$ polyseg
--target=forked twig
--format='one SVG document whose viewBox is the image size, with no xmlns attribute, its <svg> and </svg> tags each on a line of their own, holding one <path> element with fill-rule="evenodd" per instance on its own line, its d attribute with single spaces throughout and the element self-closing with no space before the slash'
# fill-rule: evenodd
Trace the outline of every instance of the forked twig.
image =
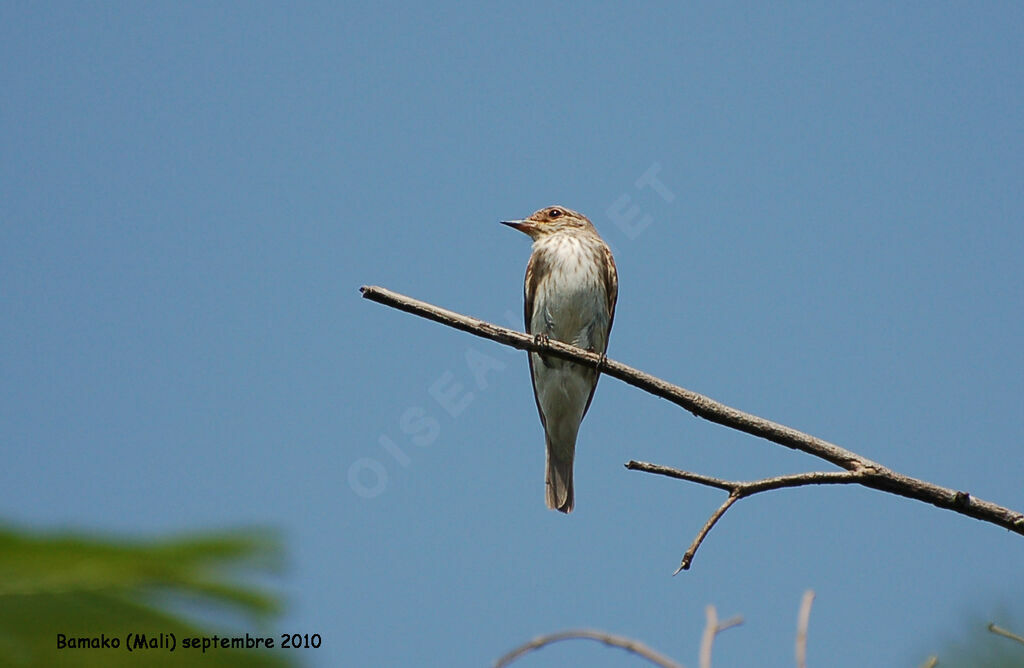
<svg viewBox="0 0 1024 668">
<path fill-rule="evenodd" d="M 739 625 L 743 623 L 743 618 L 740 616 L 735 616 L 719 623 L 716 608 L 712 605 L 706 606 L 706 623 L 701 642 L 699 660 L 700 664 L 700 668 L 711 668 L 711 663 L 712 649 L 714 640 L 718 634 L 728 629 Z"/>
<path fill-rule="evenodd" d="M 709 532 L 730 507 L 740 499 L 758 493 L 778 489 L 811 485 L 860 483 L 865 474 L 861 471 L 813 472 L 780 476 L 747 482 L 726 480 L 655 464 L 631 460 L 625 464 L 627 469 L 642 471 L 688 481 L 728 491 L 730 496 L 712 513 L 687 550 L 673 575 L 689 568 L 698 549 Z"/>
</svg>

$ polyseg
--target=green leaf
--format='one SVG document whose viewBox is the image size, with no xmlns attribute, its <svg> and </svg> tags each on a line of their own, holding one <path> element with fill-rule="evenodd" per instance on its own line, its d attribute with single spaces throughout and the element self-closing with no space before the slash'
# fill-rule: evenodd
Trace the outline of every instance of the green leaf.
<svg viewBox="0 0 1024 668">
<path fill-rule="evenodd" d="M 279 649 L 280 637 L 271 634 L 276 646 L 271 650 L 210 648 L 203 652 L 182 647 L 185 637 L 266 637 L 266 630 L 223 633 L 187 619 L 173 604 L 176 599 L 206 612 L 239 613 L 261 628 L 281 609 L 276 595 L 236 580 L 241 573 L 262 574 L 280 571 L 283 554 L 279 540 L 272 532 L 252 531 L 184 536 L 150 541 L 96 538 L 77 533 L 41 534 L 0 528 L 0 666 L 175 666 L 179 665 L 228 666 L 285 666 L 293 660 L 289 650 Z M 145 634 L 147 640 L 174 635 L 176 647 L 128 650 L 129 634 Z M 110 643 L 116 638 L 119 648 L 58 648 L 58 633 L 75 645 L 78 638 Z"/>
</svg>

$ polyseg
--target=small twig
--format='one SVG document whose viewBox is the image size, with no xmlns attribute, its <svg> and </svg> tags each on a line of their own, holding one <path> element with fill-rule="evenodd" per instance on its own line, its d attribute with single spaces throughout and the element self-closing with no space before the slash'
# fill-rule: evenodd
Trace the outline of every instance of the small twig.
<svg viewBox="0 0 1024 668">
<path fill-rule="evenodd" d="M 928 658 L 924 664 L 922 664 L 921 668 L 933 668 L 939 664 L 939 660 L 937 656 L 933 655 Z"/>
<path fill-rule="evenodd" d="M 714 605 L 708 605 L 706 608 L 706 623 L 702 638 L 700 647 L 699 662 L 700 668 L 711 668 L 711 660 L 713 641 L 717 632 L 718 624 L 717 612 Z"/>
<path fill-rule="evenodd" d="M 731 481 L 646 462 L 631 460 L 625 464 L 626 469 L 642 471 L 697 483 L 737 494 L 741 498 L 765 491 L 811 485 L 842 484 L 860 483 L 871 474 L 866 471 L 858 470 L 831 472 L 811 472 L 785 475 L 751 481 Z"/>
<path fill-rule="evenodd" d="M 709 604 L 706 608 L 706 625 L 702 637 L 699 660 L 700 664 L 700 668 L 711 668 L 711 660 L 713 643 L 716 636 L 720 633 L 728 629 L 739 625 L 743 623 L 743 618 L 740 616 L 735 616 L 729 619 L 719 623 L 715 606 Z"/>
<path fill-rule="evenodd" d="M 796 642 L 795 643 L 795 655 L 797 668 L 806 668 L 807 631 L 811 609 L 816 593 L 812 590 L 807 590 L 803 595 L 798 615 Z"/>
<path fill-rule="evenodd" d="M 494 663 L 494 668 L 502 668 L 510 664 L 521 656 L 550 644 L 561 641 L 573 639 L 586 639 L 601 642 L 607 645 L 621 648 L 645 659 L 663 668 L 684 668 L 680 664 L 637 641 L 623 636 L 618 636 L 595 630 L 582 629 L 565 631 L 538 637 L 518 647 L 501 657 Z"/>
<path fill-rule="evenodd" d="M 717 522 L 724 514 L 740 497 L 734 494 L 730 493 L 726 500 L 715 510 L 698 533 L 684 555 L 679 566 L 673 573 L 673 577 L 680 572 L 689 569 L 692 562 L 693 557 L 707 535 Z"/>
<path fill-rule="evenodd" d="M 519 349 L 541 353 L 581 364 L 675 403 L 699 417 L 820 458 L 859 476 L 855 482 L 870 488 L 924 502 L 1002 527 L 1024 536 L 1024 514 L 978 498 L 969 493 L 944 487 L 899 473 L 847 449 L 784 425 L 739 410 L 618 362 L 555 340 L 540 341 L 529 335 L 461 314 L 375 286 L 363 286 L 360 290 L 364 298 L 485 338 Z M 681 479 L 697 481 L 695 473 Z"/>
<path fill-rule="evenodd" d="M 1024 637 L 1002 628 L 993 623 L 989 623 L 987 627 L 989 631 L 995 634 L 1014 640 L 1019 643 L 1024 644 Z"/>
<path fill-rule="evenodd" d="M 631 460 L 625 464 L 627 469 L 641 471 L 688 481 L 728 491 L 730 496 L 715 510 L 699 532 L 684 555 L 681 562 L 674 575 L 689 568 L 697 550 L 707 535 L 717 522 L 734 503 L 740 499 L 754 494 L 771 490 L 812 485 L 861 483 L 867 474 L 862 471 L 814 472 L 786 475 L 752 481 L 731 481 L 655 464 Z"/>
</svg>

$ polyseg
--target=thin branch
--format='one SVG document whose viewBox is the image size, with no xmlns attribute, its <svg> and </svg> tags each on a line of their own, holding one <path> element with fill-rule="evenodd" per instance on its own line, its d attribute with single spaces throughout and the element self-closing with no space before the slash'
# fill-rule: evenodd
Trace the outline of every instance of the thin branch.
<svg viewBox="0 0 1024 668">
<path fill-rule="evenodd" d="M 807 631 L 811 609 L 816 593 L 812 590 L 807 590 L 803 595 L 798 615 L 797 630 L 795 645 L 795 655 L 797 668 L 806 668 Z"/>
<path fill-rule="evenodd" d="M 364 298 L 485 338 L 522 350 L 528 350 L 572 361 L 595 369 L 676 404 L 702 418 L 820 458 L 859 475 L 858 483 L 867 487 L 921 501 L 996 525 L 1024 536 L 1024 514 L 975 497 L 969 493 L 944 487 L 899 473 L 832 443 L 778 423 L 733 408 L 705 396 L 672 384 L 626 365 L 554 340 L 541 341 L 522 333 L 460 314 L 376 286 L 363 286 L 361 291 Z"/>
<path fill-rule="evenodd" d="M 712 514 L 698 533 L 684 555 L 678 568 L 674 571 L 673 576 L 684 570 L 688 570 L 692 562 L 693 557 L 707 535 L 717 522 L 734 503 L 740 499 L 736 494 L 730 494 L 727 498 Z"/>
<path fill-rule="evenodd" d="M 811 485 L 862 483 L 866 473 L 862 471 L 812 472 L 780 476 L 747 482 L 725 480 L 659 465 L 631 460 L 625 464 L 627 469 L 636 470 L 688 481 L 728 491 L 730 495 L 714 512 L 699 532 L 684 555 L 679 566 L 673 575 L 689 568 L 696 552 L 711 529 L 730 507 L 740 499 L 758 493 L 778 489 Z"/>
<path fill-rule="evenodd" d="M 715 606 L 709 604 L 706 608 L 706 625 L 702 637 L 699 660 L 700 662 L 700 668 L 711 668 L 711 662 L 712 648 L 715 637 L 720 633 L 728 629 L 739 625 L 743 623 L 743 618 L 740 616 L 735 616 L 720 623 L 717 616 L 717 612 Z"/>
<path fill-rule="evenodd" d="M 938 657 L 933 655 L 928 658 L 924 664 L 922 664 L 921 668 L 933 668 L 938 665 L 939 665 L 939 661 Z"/>
<path fill-rule="evenodd" d="M 641 657 L 662 668 L 684 668 L 680 664 L 637 641 L 623 636 L 618 636 L 595 630 L 582 629 L 565 631 L 538 637 L 514 649 L 497 660 L 493 668 L 503 668 L 527 653 L 541 648 L 552 643 L 573 639 L 586 639 L 601 642 L 607 645 L 622 648 L 629 652 Z"/>
<path fill-rule="evenodd" d="M 1002 628 L 991 622 L 987 627 L 989 631 L 995 634 L 1014 640 L 1019 643 L 1024 644 L 1024 637 L 1021 636 Z"/>
<path fill-rule="evenodd" d="M 777 489 L 814 485 L 859 483 L 870 474 L 864 471 L 812 472 L 786 475 L 750 481 L 736 481 L 726 480 L 660 465 L 632 460 L 625 464 L 626 468 L 698 483 L 703 485 L 717 488 L 737 495 L 741 498 L 761 492 Z"/>
<path fill-rule="evenodd" d="M 715 636 L 717 632 L 718 624 L 717 612 L 714 605 L 708 605 L 706 608 L 706 624 L 700 647 L 699 660 L 700 668 L 711 668 L 711 658 L 713 642 Z"/>
</svg>

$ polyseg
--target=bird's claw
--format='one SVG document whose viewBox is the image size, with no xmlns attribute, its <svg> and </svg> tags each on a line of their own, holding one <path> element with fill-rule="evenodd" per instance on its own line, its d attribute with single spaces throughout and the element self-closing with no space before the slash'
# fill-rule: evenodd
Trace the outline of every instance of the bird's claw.
<svg viewBox="0 0 1024 668">
<path fill-rule="evenodd" d="M 548 334 L 542 332 L 535 334 L 534 339 L 536 344 L 542 346 L 546 346 L 550 343 L 550 339 Z"/>
</svg>

